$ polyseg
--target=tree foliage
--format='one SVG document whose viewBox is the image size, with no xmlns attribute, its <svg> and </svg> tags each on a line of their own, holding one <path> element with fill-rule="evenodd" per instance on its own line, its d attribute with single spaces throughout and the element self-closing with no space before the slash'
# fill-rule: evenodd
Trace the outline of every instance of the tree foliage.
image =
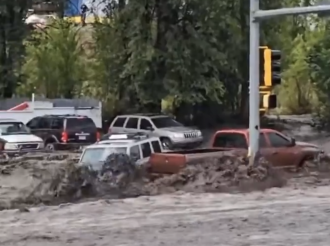
<svg viewBox="0 0 330 246">
<path fill-rule="evenodd" d="M 79 40 L 79 34 L 80 28 L 75 27 L 70 23 L 63 21 L 58 21 L 53 23 L 49 28 L 40 30 L 38 29 L 33 32 L 26 43 L 26 54 L 22 71 L 25 81 L 17 89 L 20 94 L 28 94 L 36 92 L 50 98 L 59 97 L 72 98 L 80 92 L 82 85 L 87 76 L 86 63 L 84 57 L 84 50 Z"/>
<path fill-rule="evenodd" d="M 57 21 L 43 31 L 36 30 L 31 33 L 23 31 L 18 35 L 10 32 L 10 25 L 22 30 L 22 21 L 10 22 L 11 11 L 13 4 L 19 6 L 16 15 L 25 13 L 26 6 L 17 0 L 0 4 L 0 15 L 8 26 L 4 28 L 7 34 L 0 36 L 0 40 L 6 40 L 0 47 L 8 47 L 9 52 L 0 53 L 0 67 L 3 75 L 0 79 L 0 89 L 3 95 L 12 96 L 14 88 L 18 94 L 28 94 L 32 92 L 50 97 L 59 97 L 92 96 L 102 100 L 109 114 L 143 111 L 159 111 L 162 100 L 166 100 L 174 114 L 191 119 L 191 114 L 196 119 L 194 123 L 200 124 L 221 119 L 224 113 L 236 113 L 243 115 L 247 108 L 249 69 L 248 59 L 249 53 L 249 2 L 236 0 L 229 1 L 207 0 L 136 0 L 126 1 L 105 0 L 103 5 L 106 18 L 99 18 L 98 22 L 90 26 L 79 27 L 65 21 Z M 262 23 L 260 43 L 283 51 L 283 85 L 277 89 L 280 101 L 280 111 L 288 113 L 305 113 L 328 107 L 330 103 L 330 84 L 327 63 L 330 54 L 328 20 L 319 19 L 315 16 L 293 16 L 273 19 Z M 278 1 L 264 0 L 261 7 L 265 9 L 306 5 L 310 5 L 312 1 L 288 0 Z M 11 39 L 17 42 L 11 49 Z"/>
</svg>

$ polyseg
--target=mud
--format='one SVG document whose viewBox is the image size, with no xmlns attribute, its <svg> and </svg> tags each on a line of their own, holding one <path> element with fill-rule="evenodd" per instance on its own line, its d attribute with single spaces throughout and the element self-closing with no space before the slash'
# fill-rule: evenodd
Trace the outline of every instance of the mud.
<svg viewBox="0 0 330 246">
<path fill-rule="evenodd" d="M 67 202 L 81 202 L 103 198 L 111 199 L 165 194 L 179 191 L 190 192 L 244 192 L 256 190 L 264 190 L 271 187 L 284 187 L 287 179 L 281 171 L 275 170 L 261 157 L 258 161 L 259 165 L 249 167 L 247 158 L 239 158 L 230 154 L 226 154 L 218 158 L 207 159 L 200 163 L 194 163 L 177 174 L 157 177 L 146 174 L 145 170 L 140 169 L 136 171 L 139 175 L 134 174 L 126 169 L 121 169 L 121 180 L 128 179 L 125 186 L 114 186 L 114 182 L 106 176 L 106 172 L 98 176 L 86 168 L 77 166 L 78 155 L 72 154 L 45 154 L 39 156 L 31 155 L 4 161 L 0 164 L 0 209 L 22 208 L 41 205 L 54 205 Z"/>
</svg>

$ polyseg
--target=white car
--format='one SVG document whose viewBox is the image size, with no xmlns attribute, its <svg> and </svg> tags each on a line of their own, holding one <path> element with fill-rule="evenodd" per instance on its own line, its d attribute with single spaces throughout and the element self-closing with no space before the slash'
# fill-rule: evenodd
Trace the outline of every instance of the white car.
<svg viewBox="0 0 330 246">
<path fill-rule="evenodd" d="M 108 140 L 104 140 L 97 143 L 89 146 L 84 149 L 82 154 L 80 158 L 79 165 L 88 165 L 92 167 L 95 171 L 99 171 L 101 169 L 104 162 L 109 155 L 113 153 L 124 153 L 130 156 L 136 163 L 138 165 L 146 164 L 148 161 L 152 153 L 156 153 L 163 152 L 162 145 L 158 137 L 150 137 L 144 134 L 111 134 Z"/>
<path fill-rule="evenodd" d="M 42 150 L 44 149 L 44 144 L 43 140 L 39 137 L 35 135 L 31 134 L 29 128 L 25 126 L 22 122 L 12 119 L 0 119 L 0 151 L 9 154 L 13 154 L 15 155 L 19 153 L 25 153 Z"/>
</svg>

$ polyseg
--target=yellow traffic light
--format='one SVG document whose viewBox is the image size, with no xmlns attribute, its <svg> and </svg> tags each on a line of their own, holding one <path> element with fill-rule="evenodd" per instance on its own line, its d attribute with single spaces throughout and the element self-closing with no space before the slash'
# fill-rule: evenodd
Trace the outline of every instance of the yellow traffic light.
<svg viewBox="0 0 330 246">
<path fill-rule="evenodd" d="M 277 99 L 276 95 L 273 94 L 272 95 L 270 90 L 266 91 L 261 91 L 260 94 L 260 103 L 259 107 L 260 111 L 266 111 L 268 109 L 273 109 L 277 107 Z"/>
<path fill-rule="evenodd" d="M 264 62 L 263 67 L 264 65 L 264 86 L 272 87 L 272 50 L 268 48 L 266 48 L 263 53 L 264 57 L 263 57 Z"/>
</svg>

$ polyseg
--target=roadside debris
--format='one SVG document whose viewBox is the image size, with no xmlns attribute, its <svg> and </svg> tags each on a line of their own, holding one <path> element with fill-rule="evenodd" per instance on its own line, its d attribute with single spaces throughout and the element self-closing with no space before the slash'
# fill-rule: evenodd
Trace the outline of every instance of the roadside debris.
<svg viewBox="0 0 330 246">
<path fill-rule="evenodd" d="M 189 192 L 246 192 L 256 190 L 263 190 L 273 187 L 281 187 L 287 184 L 287 174 L 280 170 L 274 169 L 262 156 L 258 161 L 258 165 L 251 167 L 247 166 L 248 162 L 247 158 L 226 154 L 216 158 L 209 158 L 199 162 L 193 163 L 176 174 L 155 176 L 147 172 L 145 167 L 136 167 L 131 159 L 124 154 L 113 154 L 109 156 L 100 172 L 92 171 L 89 166 L 77 167 L 77 154 L 58 154 L 53 153 L 42 156 L 25 156 L 8 160 L 0 164 L 0 209 L 29 207 L 42 204 L 49 205 L 72 202 L 80 202 L 89 199 L 134 197 L 144 195 L 155 195 L 180 191 Z M 321 166 L 314 162 L 309 162 L 309 172 L 317 173 L 317 169 L 322 166 L 324 171 L 330 161 L 330 157 L 325 156 L 320 160 Z"/>
</svg>

